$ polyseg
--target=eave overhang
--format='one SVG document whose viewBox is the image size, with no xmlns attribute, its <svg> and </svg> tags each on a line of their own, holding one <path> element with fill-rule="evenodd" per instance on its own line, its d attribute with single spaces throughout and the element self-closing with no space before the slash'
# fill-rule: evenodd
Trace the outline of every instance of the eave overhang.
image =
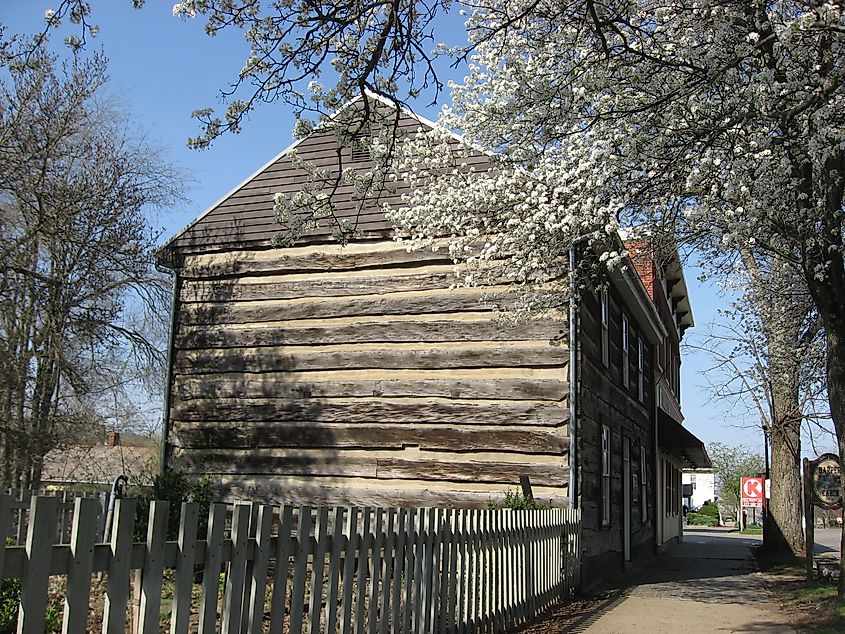
<svg viewBox="0 0 845 634">
<path fill-rule="evenodd" d="M 695 469 L 711 468 L 712 464 L 707 453 L 703 442 L 681 424 L 658 408 L 657 420 L 658 434 L 658 446 L 664 452 L 674 456 L 684 464 L 684 468 Z"/>
</svg>

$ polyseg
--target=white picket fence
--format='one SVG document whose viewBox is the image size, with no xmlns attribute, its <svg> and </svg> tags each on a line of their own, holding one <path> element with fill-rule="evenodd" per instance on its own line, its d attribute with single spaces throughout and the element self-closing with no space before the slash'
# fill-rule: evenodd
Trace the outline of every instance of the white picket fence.
<svg viewBox="0 0 845 634">
<path fill-rule="evenodd" d="M 39 494 L 55 497 L 58 503 L 57 510 L 56 543 L 69 543 L 72 530 L 72 524 L 74 505 L 74 500 L 78 497 L 88 497 L 95 498 L 100 506 L 100 520 L 97 538 L 101 540 L 105 531 L 106 513 L 102 512 L 108 502 L 108 491 L 94 491 L 82 492 L 62 489 L 54 491 L 46 492 Z M 28 524 L 28 519 L 32 495 L 25 491 L 14 489 L 5 491 L 11 497 L 11 529 L 6 525 L 7 535 L 18 545 L 23 545 L 26 539 Z"/>
<path fill-rule="evenodd" d="M 369 634 L 455 632 L 502 632 L 528 620 L 570 595 L 577 586 L 580 563 L 580 519 L 578 511 L 558 509 L 540 511 L 278 507 L 257 504 L 211 505 L 206 539 L 197 539 L 197 506 L 189 502 L 182 506 L 178 542 L 166 541 L 168 506 L 165 501 L 151 504 L 146 543 L 133 543 L 135 500 L 117 500 L 109 543 L 96 543 L 100 503 L 95 499 L 76 498 L 70 544 L 54 543 L 60 502 L 54 497 L 32 497 L 26 545 L 0 548 L 0 578 L 20 578 L 22 587 L 17 632 L 43 634 L 49 594 L 56 595 L 49 577 L 64 577 L 62 632 L 75 633 L 93 629 L 107 633 L 264 632 Z M 0 535 L 9 529 L 12 499 L 0 495 Z M 88 606 L 97 611 L 96 591 L 104 594 L 93 628 Z M 102 572 L 100 585 L 91 582 Z"/>
</svg>

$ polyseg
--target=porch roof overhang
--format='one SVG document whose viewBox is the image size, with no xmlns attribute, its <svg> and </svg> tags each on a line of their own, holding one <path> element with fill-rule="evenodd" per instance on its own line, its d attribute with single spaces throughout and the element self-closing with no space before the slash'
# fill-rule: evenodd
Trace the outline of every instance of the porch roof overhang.
<svg viewBox="0 0 845 634">
<path fill-rule="evenodd" d="M 692 468 L 699 469 L 713 467 L 703 443 L 680 423 L 658 408 L 657 422 L 658 432 L 658 445 L 661 450 L 674 456 L 681 460 L 686 468 Z"/>
</svg>

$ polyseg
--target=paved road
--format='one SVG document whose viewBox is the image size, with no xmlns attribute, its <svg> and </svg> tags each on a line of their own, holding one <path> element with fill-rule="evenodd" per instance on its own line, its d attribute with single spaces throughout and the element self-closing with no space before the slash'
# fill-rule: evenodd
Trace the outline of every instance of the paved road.
<svg viewBox="0 0 845 634">
<path fill-rule="evenodd" d="M 635 584 L 622 592 L 615 601 L 568 631 L 596 634 L 641 634 L 664 633 L 703 634 L 730 632 L 765 632 L 775 634 L 794 634 L 793 630 L 778 613 L 777 607 L 768 603 L 765 590 L 756 574 L 749 547 L 760 543 L 761 537 L 739 535 L 723 529 L 686 530 L 685 542 L 670 549 L 633 580 Z"/>
<path fill-rule="evenodd" d="M 818 529 L 818 527 L 815 531 L 815 553 L 821 555 L 821 554 L 838 555 L 840 548 L 841 529 L 837 528 Z"/>
</svg>

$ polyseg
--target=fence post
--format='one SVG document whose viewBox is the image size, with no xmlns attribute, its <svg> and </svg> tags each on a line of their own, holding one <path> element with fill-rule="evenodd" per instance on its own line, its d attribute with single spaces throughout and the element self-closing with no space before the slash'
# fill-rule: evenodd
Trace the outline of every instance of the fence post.
<svg viewBox="0 0 845 634">
<path fill-rule="evenodd" d="M 45 630 L 45 618 L 53 541 L 55 534 L 58 502 L 55 497 L 35 496 L 31 500 L 29 523 L 26 540 L 26 564 L 23 573 L 20 604 L 18 614 L 18 634 L 42 634 Z"/>
</svg>

